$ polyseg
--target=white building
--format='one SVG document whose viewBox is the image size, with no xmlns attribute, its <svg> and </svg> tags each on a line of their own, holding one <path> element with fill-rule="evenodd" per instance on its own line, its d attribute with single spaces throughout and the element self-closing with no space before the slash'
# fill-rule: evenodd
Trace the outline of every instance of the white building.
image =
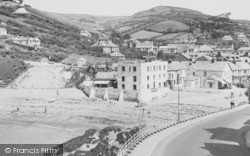
<svg viewBox="0 0 250 156">
<path fill-rule="evenodd" d="M 239 41 L 243 41 L 247 39 L 247 37 L 243 34 L 241 34 L 237 36 L 237 38 Z"/>
<path fill-rule="evenodd" d="M 227 35 L 223 37 L 222 40 L 227 41 L 233 41 L 233 39 L 231 35 Z"/>
<path fill-rule="evenodd" d="M 0 36 L 8 35 L 7 34 L 7 30 L 4 28 L 0 28 Z"/>
<path fill-rule="evenodd" d="M 81 30 L 80 33 L 81 36 L 84 36 L 89 38 L 93 36 L 89 33 L 89 32 L 85 30 Z"/>
<path fill-rule="evenodd" d="M 160 98 L 166 94 L 169 90 L 167 86 L 168 75 L 167 70 L 168 62 L 160 61 L 145 62 L 143 61 L 127 61 L 119 63 L 118 68 L 118 78 L 117 76 L 118 89 L 125 90 L 123 91 L 128 91 L 132 94 L 136 94 L 139 102 L 147 102 L 152 100 L 156 98 Z"/>
</svg>

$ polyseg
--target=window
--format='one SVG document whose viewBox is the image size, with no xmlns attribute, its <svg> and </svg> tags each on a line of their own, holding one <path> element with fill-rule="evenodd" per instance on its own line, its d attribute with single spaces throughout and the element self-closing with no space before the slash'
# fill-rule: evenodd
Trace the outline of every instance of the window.
<svg viewBox="0 0 250 156">
<path fill-rule="evenodd" d="M 193 72 L 193 76 L 195 76 L 195 72 Z"/>
<path fill-rule="evenodd" d="M 126 77 L 122 76 L 122 82 L 125 82 L 125 78 Z"/>
<path fill-rule="evenodd" d="M 147 66 L 147 72 L 149 72 L 149 66 Z"/>
<path fill-rule="evenodd" d="M 153 66 L 153 71 L 155 71 L 155 66 Z"/>
<path fill-rule="evenodd" d="M 122 84 L 122 89 L 125 89 L 125 84 Z"/>
<path fill-rule="evenodd" d="M 129 67 L 129 72 L 131 72 L 131 67 Z"/>
<path fill-rule="evenodd" d="M 207 77 L 207 73 L 208 72 L 204 71 L 204 77 Z"/>
<path fill-rule="evenodd" d="M 212 88 L 213 87 L 213 83 L 211 82 L 209 82 L 209 88 Z"/>
<path fill-rule="evenodd" d="M 171 79 L 171 74 L 169 74 L 169 79 Z"/>
<path fill-rule="evenodd" d="M 153 75 L 153 79 L 155 80 L 155 75 Z"/>
<path fill-rule="evenodd" d="M 159 79 L 161 79 L 161 75 L 159 75 Z"/>
<path fill-rule="evenodd" d="M 125 72 L 125 67 L 123 65 L 122 70 L 123 71 Z"/>
<path fill-rule="evenodd" d="M 137 81 L 137 77 L 135 76 L 133 76 L 133 81 L 136 82 Z"/>
<path fill-rule="evenodd" d="M 159 83 L 159 88 L 161 88 L 161 83 Z"/>
<path fill-rule="evenodd" d="M 164 70 L 166 70 L 166 66 L 164 64 Z"/>
<path fill-rule="evenodd" d="M 159 71 L 161 71 L 161 66 L 159 66 Z"/>
<path fill-rule="evenodd" d="M 133 67 L 133 72 L 136 72 L 136 67 Z"/>
<path fill-rule="evenodd" d="M 147 89 L 150 89 L 150 85 L 148 83 L 147 85 Z"/>
<path fill-rule="evenodd" d="M 133 85 L 133 90 L 137 90 L 137 86 L 135 85 Z"/>
<path fill-rule="evenodd" d="M 149 78 L 151 77 L 147 76 L 147 80 L 151 79 Z"/>
</svg>

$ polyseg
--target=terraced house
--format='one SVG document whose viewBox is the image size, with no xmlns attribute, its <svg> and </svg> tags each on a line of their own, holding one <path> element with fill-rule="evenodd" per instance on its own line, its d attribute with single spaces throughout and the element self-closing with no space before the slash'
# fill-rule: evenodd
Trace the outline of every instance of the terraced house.
<svg viewBox="0 0 250 156">
<path fill-rule="evenodd" d="M 168 62 L 164 61 L 154 61 L 150 62 L 140 61 L 123 61 L 125 62 L 120 62 L 118 66 L 118 74 L 117 81 L 118 89 L 124 90 L 125 92 L 128 91 L 132 94 L 132 93 L 137 95 L 137 99 L 141 102 L 147 102 L 153 100 L 151 99 L 159 98 L 165 95 L 169 90 L 167 83 L 168 78 L 168 74 L 167 70 L 168 66 Z"/>
</svg>

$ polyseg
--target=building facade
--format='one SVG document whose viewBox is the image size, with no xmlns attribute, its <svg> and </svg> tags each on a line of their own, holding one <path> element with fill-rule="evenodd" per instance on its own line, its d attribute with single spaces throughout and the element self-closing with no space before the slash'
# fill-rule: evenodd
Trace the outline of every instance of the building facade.
<svg viewBox="0 0 250 156">
<path fill-rule="evenodd" d="M 139 102 L 147 102 L 153 100 L 151 99 L 159 98 L 165 95 L 169 90 L 167 83 L 168 77 L 167 69 L 168 63 L 169 62 L 159 61 L 146 62 L 142 61 L 127 61 L 119 63 L 118 68 L 118 75 L 117 79 L 118 89 L 129 91 L 133 92 L 137 94 L 137 98 Z"/>
</svg>

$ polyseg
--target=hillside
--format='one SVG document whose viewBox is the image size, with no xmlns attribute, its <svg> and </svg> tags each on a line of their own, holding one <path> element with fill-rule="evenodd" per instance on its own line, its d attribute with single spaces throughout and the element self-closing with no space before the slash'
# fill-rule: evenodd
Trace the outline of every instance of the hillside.
<svg viewBox="0 0 250 156">
<path fill-rule="evenodd" d="M 25 8 L 30 14 L 20 16 L 12 13 L 20 7 L 20 6 L 12 4 L 12 2 L 7 3 L 5 2 L 0 2 L 0 22 L 4 22 L 8 25 L 4 26 L 7 30 L 8 34 L 21 36 L 28 37 L 38 37 L 41 41 L 41 47 L 43 48 L 38 51 L 42 53 L 37 53 L 36 56 L 29 55 L 34 58 L 32 60 L 37 59 L 45 56 L 50 57 L 55 57 L 55 60 L 59 61 L 64 58 L 69 54 L 74 53 L 84 54 L 88 53 L 89 46 L 94 43 L 97 37 L 97 33 L 92 33 L 92 38 L 88 38 L 80 36 L 80 28 L 70 24 L 62 22 L 43 12 L 35 9 L 29 6 L 25 6 Z M 10 47 L 16 49 L 9 52 L 8 49 L 2 49 L 1 55 L 8 53 L 18 53 L 11 56 L 15 57 L 20 56 L 17 58 L 26 59 L 21 55 L 26 55 L 33 51 L 34 49 L 16 45 L 10 42 L 11 38 L 9 35 L 9 40 L 7 37 L 4 42 Z"/>
<path fill-rule="evenodd" d="M 211 39 L 217 39 L 227 34 L 233 35 L 237 32 L 245 32 L 246 34 L 250 34 L 250 26 L 249 21 L 241 20 L 232 20 L 228 18 L 224 18 L 219 16 L 214 16 L 208 15 L 198 11 L 182 8 L 166 6 L 159 6 L 151 9 L 139 12 L 129 17 L 113 20 L 107 21 L 105 24 L 120 32 L 124 34 L 131 34 L 131 36 L 137 36 L 134 34 L 140 33 L 140 35 L 138 39 L 142 39 L 141 36 L 144 36 L 140 32 L 145 31 L 145 39 L 157 39 L 157 36 L 160 40 L 166 38 L 160 36 L 168 35 L 174 33 L 182 33 L 184 35 L 187 33 L 189 33 L 196 38 L 204 38 L 211 37 Z M 163 33 L 163 35 L 150 37 L 152 36 L 146 31 L 150 31 L 152 33 Z"/>
</svg>

